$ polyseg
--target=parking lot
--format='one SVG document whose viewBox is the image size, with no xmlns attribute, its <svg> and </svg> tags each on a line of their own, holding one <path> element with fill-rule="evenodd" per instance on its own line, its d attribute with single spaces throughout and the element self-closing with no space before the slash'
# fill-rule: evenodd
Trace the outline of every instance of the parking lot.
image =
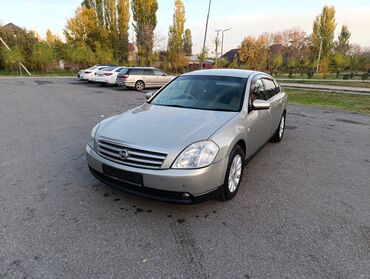
<svg viewBox="0 0 370 279">
<path fill-rule="evenodd" d="M 134 196 L 118 191 L 99 182 L 89 173 L 84 154 L 85 144 L 92 127 L 103 118 L 134 107 L 146 101 L 143 93 L 81 82 L 74 79 L 0 79 L 0 278 L 370 278 L 370 116 L 292 105 L 288 107 L 287 128 L 283 141 L 278 144 L 267 144 L 249 163 L 244 173 L 242 185 L 236 198 L 228 202 L 213 200 L 194 205 L 180 205 L 164 203 Z"/>
</svg>

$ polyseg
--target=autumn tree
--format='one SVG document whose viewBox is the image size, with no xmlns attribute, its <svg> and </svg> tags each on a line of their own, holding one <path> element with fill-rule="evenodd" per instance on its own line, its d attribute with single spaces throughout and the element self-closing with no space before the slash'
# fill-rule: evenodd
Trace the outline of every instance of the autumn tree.
<svg viewBox="0 0 370 279">
<path fill-rule="evenodd" d="M 327 75 L 328 76 L 330 72 L 330 66 L 329 59 L 326 57 L 325 57 L 321 60 L 320 65 L 320 72 L 323 78 L 326 79 Z"/>
<path fill-rule="evenodd" d="M 97 19 L 95 11 L 93 7 L 88 7 L 84 5 L 77 8 L 76 12 L 74 17 L 68 20 L 64 33 L 66 40 L 69 45 L 73 47 L 82 46 L 86 46 L 93 50 L 95 49 L 95 44 L 99 39 L 99 31 Z"/>
<path fill-rule="evenodd" d="M 168 48 L 168 56 L 170 63 L 177 73 L 177 69 L 181 66 L 179 62 L 182 60 L 183 52 L 184 48 L 183 39 L 184 34 L 185 14 L 185 8 L 182 0 L 175 0 L 175 5 L 172 25 L 169 27 Z"/>
<path fill-rule="evenodd" d="M 256 70 L 265 70 L 267 67 L 269 56 L 269 51 L 268 36 L 262 35 L 256 38 L 252 36 L 249 36 L 244 39 L 239 50 L 239 60 L 246 68 Z"/>
<path fill-rule="evenodd" d="M 120 62 L 127 62 L 128 60 L 128 55 L 129 31 L 130 11 L 130 7 L 129 0 L 118 0 L 117 7 L 117 13 L 118 11 L 117 20 L 118 26 L 117 49 L 117 57 Z"/>
<path fill-rule="evenodd" d="M 328 58 L 332 55 L 334 46 L 334 34 L 336 26 L 335 15 L 335 8 L 331 6 L 324 6 L 321 15 L 317 16 L 313 24 L 313 32 L 311 38 L 311 51 L 312 59 L 316 59 L 318 57 L 321 47 L 321 58 Z"/>
<path fill-rule="evenodd" d="M 192 45 L 193 47 L 192 38 L 192 34 L 190 29 L 186 29 L 184 33 L 183 39 L 184 49 L 184 53 L 189 56 L 192 55 Z"/>
<path fill-rule="evenodd" d="M 154 37 L 154 30 L 157 24 L 156 13 L 158 9 L 158 5 L 157 0 L 132 0 L 131 3 L 134 24 L 133 25 L 136 35 L 136 39 L 138 51 L 137 55 L 138 63 L 141 65 L 149 65 L 153 51 Z"/>
</svg>

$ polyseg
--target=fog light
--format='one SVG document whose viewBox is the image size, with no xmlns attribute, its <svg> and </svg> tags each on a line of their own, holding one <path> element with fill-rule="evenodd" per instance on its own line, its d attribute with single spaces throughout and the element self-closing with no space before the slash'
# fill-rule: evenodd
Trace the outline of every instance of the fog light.
<svg viewBox="0 0 370 279">
<path fill-rule="evenodd" d="M 188 193 L 182 193 L 182 197 L 185 199 L 191 198 L 189 197 L 192 196 Z"/>
</svg>

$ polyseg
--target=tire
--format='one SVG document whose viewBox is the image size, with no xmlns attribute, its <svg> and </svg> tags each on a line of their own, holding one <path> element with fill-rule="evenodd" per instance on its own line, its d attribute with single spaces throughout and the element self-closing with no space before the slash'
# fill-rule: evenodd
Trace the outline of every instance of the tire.
<svg viewBox="0 0 370 279">
<path fill-rule="evenodd" d="M 245 154 L 242 149 L 239 145 L 236 145 L 230 153 L 228 165 L 226 173 L 223 187 L 222 198 L 225 201 L 229 200 L 235 197 L 239 189 L 239 184 L 240 186 L 243 171 Z"/>
<path fill-rule="evenodd" d="M 272 138 L 271 137 L 271 142 L 273 142 L 277 143 L 281 141 L 284 135 L 285 129 L 286 117 L 286 113 L 284 112 L 280 120 L 279 125 L 274 134 Z"/>
<path fill-rule="evenodd" d="M 137 81 L 135 84 L 135 88 L 137 91 L 141 91 L 145 89 L 145 85 L 143 81 Z"/>
</svg>

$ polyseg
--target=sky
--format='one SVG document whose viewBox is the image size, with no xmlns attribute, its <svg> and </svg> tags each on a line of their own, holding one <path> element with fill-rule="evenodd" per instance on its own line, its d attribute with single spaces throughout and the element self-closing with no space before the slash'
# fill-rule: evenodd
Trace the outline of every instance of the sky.
<svg viewBox="0 0 370 279">
<path fill-rule="evenodd" d="M 224 46 L 225 51 L 239 46 L 244 37 L 251 35 L 258 35 L 264 32 L 274 32 L 296 27 L 311 34 L 313 20 L 321 11 L 325 4 L 336 6 L 337 33 L 343 23 L 347 25 L 352 33 L 351 42 L 359 44 L 363 47 L 370 47 L 370 0 L 337 0 L 333 1 L 311 0 L 257 0 L 212 0 L 207 41 L 207 46 L 212 50 L 213 46 L 212 42 L 215 36 L 215 30 L 220 29 L 233 28 L 225 33 Z M 62 36 L 67 19 L 73 16 L 76 8 L 80 5 L 81 0 L 0 0 L 0 24 L 11 22 L 21 27 L 34 30 L 44 37 L 48 28 L 58 35 Z M 185 27 L 191 29 L 193 34 L 193 47 L 194 53 L 200 52 L 202 46 L 208 5 L 208 0 L 183 0 L 186 10 L 186 20 Z M 160 47 L 165 47 L 167 39 L 168 28 L 172 21 L 174 0 L 158 0 L 159 6 L 157 14 L 157 27 L 155 32 L 161 40 Z M 134 33 L 130 30 L 130 40 Z"/>
</svg>

